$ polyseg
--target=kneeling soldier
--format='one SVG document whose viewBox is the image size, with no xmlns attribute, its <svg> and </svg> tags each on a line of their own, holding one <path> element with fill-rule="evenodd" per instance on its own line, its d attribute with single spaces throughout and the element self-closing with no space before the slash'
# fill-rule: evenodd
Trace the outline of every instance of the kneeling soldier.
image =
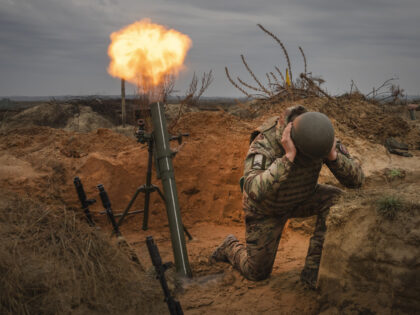
<svg viewBox="0 0 420 315">
<path fill-rule="evenodd" d="M 212 261 L 228 261 L 247 278 L 254 281 L 266 279 L 271 273 L 283 228 L 288 218 L 306 217 L 317 215 L 315 231 L 311 238 L 304 268 L 301 274 L 301 280 L 312 288 L 316 287 L 318 272 L 326 228 L 326 218 L 330 208 L 337 200 L 342 191 L 336 187 L 317 183 L 321 167 L 325 163 L 339 181 L 346 187 L 357 188 L 361 186 L 364 179 L 363 171 L 358 163 L 352 159 L 345 147 L 335 139 L 333 126 L 328 117 L 318 112 L 307 112 L 303 106 L 297 106 L 286 110 L 285 123 L 276 116 L 259 128 L 259 133 L 252 142 L 245 161 L 243 189 L 243 208 L 245 213 L 246 235 L 246 245 L 242 244 L 232 235 L 228 235 L 224 241 L 214 252 L 211 257 Z"/>
</svg>

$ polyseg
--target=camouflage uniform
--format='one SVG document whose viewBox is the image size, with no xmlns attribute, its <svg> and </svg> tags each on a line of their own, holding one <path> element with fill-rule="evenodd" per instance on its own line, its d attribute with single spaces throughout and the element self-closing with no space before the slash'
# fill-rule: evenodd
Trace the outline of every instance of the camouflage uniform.
<svg viewBox="0 0 420 315">
<path fill-rule="evenodd" d="M 330 208 L 336 201 L 342 190 L 333 186 L 317 184 L 321 167 L 325 163 L 336 177 L 344 186 L 356 188 L 361 186 L 364 176 L 360 166 L 353 160 L 343 147 L 338 151 L 337 160 L 332 162 L 323 160 L 308 160 L 297 154 L 294 162 L 290 162 L 286 157 L 280 141 L 285 126 L 276 117 L 269 120 L 252 143 L 246 158 L 244 172 L 243 208 L 245 213 L 246 233 L 246 245 L 240 243 L 233 237 L 224 248 L 224 257 L 247 278 L 251 280 L 261 280 L 267 278 L 271 273 L 282 231 L 285 224 L 289 218 L 317 216 L 315 231 L 311 238 L 308 252 L 305 263 L 304 271 L 310 271 L 317 276 L 326 229 L 325 221 Z"/>
</svg>

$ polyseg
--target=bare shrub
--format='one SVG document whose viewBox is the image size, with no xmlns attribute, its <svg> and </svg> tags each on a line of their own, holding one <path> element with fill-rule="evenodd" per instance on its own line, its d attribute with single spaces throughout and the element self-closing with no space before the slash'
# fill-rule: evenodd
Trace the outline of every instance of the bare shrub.
<svg viewBox="0 0 420 315">
<path fill-rule="evenodd" d="M 241 59 L 254 84 L 248 82 L 239 77 L 233 79 L 227 67 L 225 67 L 225 72 L 228 79 L 231 84 L 248 98 L 264 99 L 276 102 L 284 99 L 288 100 L 292 100 L 296 98 L 304 98 L 314 96 L 331 98 L 326 92 L 321 89 L 321 84 L 325 82 L 321 77 L 312 76 L 312 72 L 308 72 L 307 65 L 307 59 L 302 47 L 298 47 L 303 59 L 304 67 L 304 71 L 297 80 L 293 80 L 293 73 L 288 51 L 282 41 L 276 36 L 260 24 L 257 24 L 258 27 L 277 42 L 280 46 L 287 64 L 286 73 L 283 73 L 278 66 L 274 66 L 275 71 L 271 71 L 265 74 L 267 81 L 267 85 L 264 85 L 251 68 L 243 55 L 241 55 Z"/>
</svg>

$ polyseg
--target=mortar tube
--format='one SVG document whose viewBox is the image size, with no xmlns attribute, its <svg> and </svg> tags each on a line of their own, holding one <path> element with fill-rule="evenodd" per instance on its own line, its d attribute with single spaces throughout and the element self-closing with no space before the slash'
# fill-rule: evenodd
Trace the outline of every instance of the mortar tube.
<svg viewBox="0 0 420 315">
<path fill-rule="evenodd" d="M 187 277 L 192 276 L 188 258 L 185 239 L 176 186 L 172 161 L 172 152 L 169 145 L 169 137 L 162 103 L 157 102 L 150 105 L 153 125 L 153 134 L 155 142 L 156 163 L 159 170 L 165 198 L 166 208 L 170 229 L 172 246 L 174 255 L 175 264 L 177 272 Z"/>
</svg>

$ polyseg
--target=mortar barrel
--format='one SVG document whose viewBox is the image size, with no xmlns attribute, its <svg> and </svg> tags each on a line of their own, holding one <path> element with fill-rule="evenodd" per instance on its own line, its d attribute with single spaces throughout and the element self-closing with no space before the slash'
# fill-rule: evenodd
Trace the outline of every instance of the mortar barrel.
<svg viewBox="0 0 420 315">
<path fill-rule="evenodd" d="M 177 272 L 187 277 L 191 277 L 191 271 L 188 258 L 185 239 L 176 186 L 172 161 L 172 153 L 169 144 L 169 138 L 163 104 L 158 102 L 150 105 L 153 127 L 153 134 L 155 142 L 156 162 L 160 173 L 165 199 L 166 207 L 170 230 L 175 263 Z"/>
</svg>

